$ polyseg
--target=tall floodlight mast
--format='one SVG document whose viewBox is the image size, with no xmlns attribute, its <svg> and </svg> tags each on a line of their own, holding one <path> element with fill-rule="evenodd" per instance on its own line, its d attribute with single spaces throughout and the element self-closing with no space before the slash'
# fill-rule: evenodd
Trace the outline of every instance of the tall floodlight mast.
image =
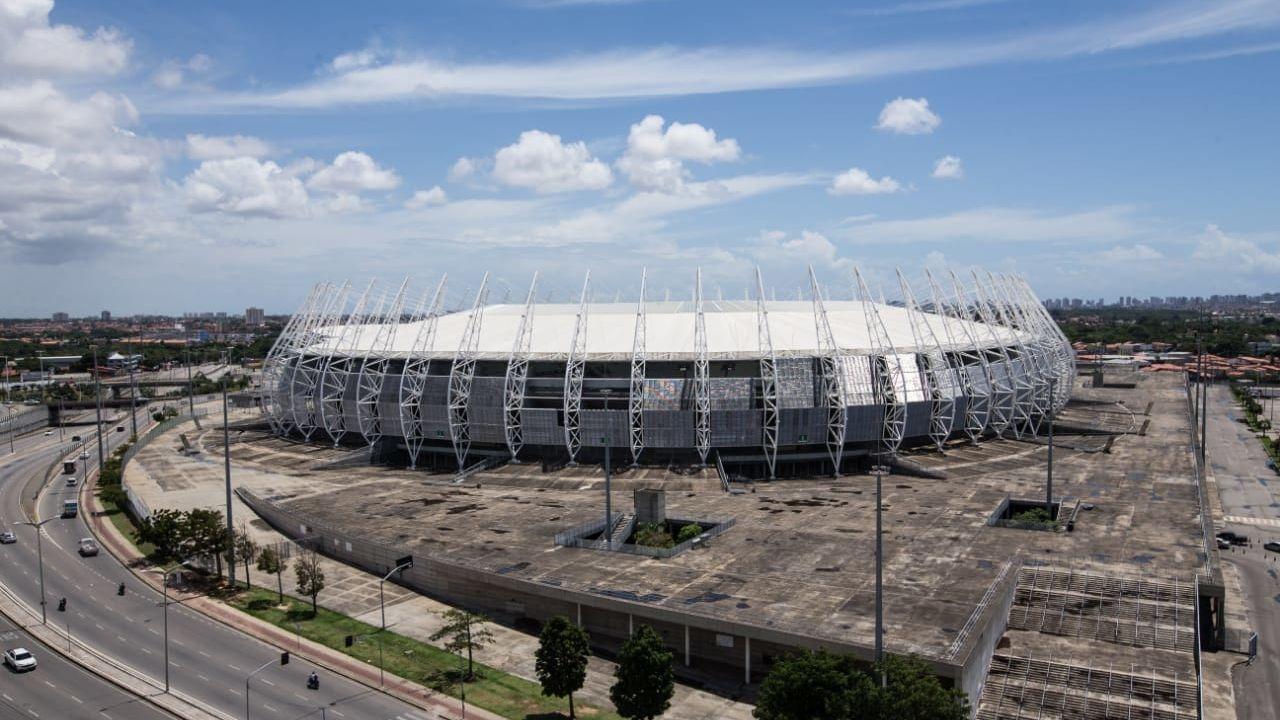
<svg viewBox="0 0 1280 720">
<path fill-rule="evenodd" d="M 535 271 L 529 288 L 525 305 L 520 318 L 504 378 L 504 429 L 507 446 L 513 462 L 518 462 L 518 454 L 523 445 L 522 415 L 531 349 L 532 331 L 536 288 L 539 274 Z"/>
<path fill-rule="evenodd" d="M 950 437 L 954 421 L 957 380 L 947 361 L 943 346 L 932 326 L 930 315 L 921 308 L 900 269 L 896 272 L 917 350 L 916 356 L 918 369 L 925 381 L 926 391 L 930 401 L 930 423 L 929 436 L 939 451 L 943 451 L 946 440 Z"/>
<path fill-rule="evenodd" d="M 951 352 L 955 358 L 954 371 L 965 399 L 964 412 L 964 430 L 972 443 L 976 444 L 986 428 L 989 419 L 992 399 L 990 373 L 985 354 L 977 345 L 971 325 L 961 311 L 954 310 L 944 299 L 944 293 L 930 272 L 926 269 L 925 273 L 931 290 L 932 311 L 938 316 Z M 963 342 L 957 340 L 957 333 L 964 336 Z"/>
<path fill-rule="evenodd" d="M 757 265 L 755 270 L 757 295 L 756 296 L 759 359 L 761 382 L 762 410 L 762 444 L 770 480 L 776 478 L 776 462 L 778 446 L 779 412 L 777 372 L 777 361 L 773 345 L 761 271 Z"/>
<path fill-rule="evenodd" d="M 465 463 L 471 442 L 469 409 L 475 372 L 476 357 L 484 310 L 487 301 L 489 273 L 486 272 L 478 290 L 457 351 L 451 364 L 448 389 L 448 421 L 451 440 L 455 452 L 459 474 L 466 469 Z"/>
<path fill-rule="evenodd" d="M 645 313 L 647 269 L 642 271 L 639 297 L 636 310 L 630 369 L 630 388 L 628 405 L 630 438 L 633 465 L 638 465 L 640 455 L 644 448 L 644 411 L 647 387 L 646 376 L 646 317 Z"/>
<path fill-rule="evenodd" d="M 376 285 L 374 278 L 359 297 L 353 309 L 339 328 L 333 346 L 329 352 L 320 377 L 320 416 L 323 429 L 337 447 L 347 430 L 343 406 L 355 359 L 352 338 L 358 335 L 366 320 L 365 314 L 368 302 Z"/>
<path fill-rule="evenodd" d="M 695 330 L 694 394 L 695 400 L 695 443 L 702 465 L 705 466 L 711 443 L 709 381 L 709 370 L 701 271 L 699 267 L 696 276 L 694 298 L 695 310 L 694 314 Z"/>
<path fill-rule="evenodd" d="M 586 332 L 590 283 L 590 271 L 586 271 L 566 365 L 563 397 L 564 431 L 565 443 L 570 465 L 576 464 L 576 457 L 581 445 L 580 427 L 583 380 L 585 372 Z"/>
<path fill-rule="evenodd" d="M 821 374 L 821 394 L 827 417 L 826 445 L 833 469 L 833 476 L 839 477 L 841 471 L 847 426 L 847 404 L 841 369 L 841 361 L 821 291 L 811 264 L 808 271 L 811 288 L 813 317 L 818 345 L 818 357 Z"/>
<path fill-rule="evenodd" d="M 444 274 L 438 284 L 428 306 L 427 312 L 418 327 L 415 338 L 406 357 L 398 391 L 398 402 L 402 431 L 409 457 L 409 467 L 414 470 L 420 452 L 425 440 L 421 412 L 421 406 L 431 360 L 428 354 L 433 348 L 436 328 L 448 275 Z"/>
<path fill-rule="evenodd" d="M 359 430 L 366 442 L 372 447 L 382 437 L 383 427 L 379 403 L 386 378 L 391 366 L 390 357 L 398 331 L 401 326 L 409 280 L 406 276 L 389 304 L 385 304 L 377 319 L 377 328 L 370 353 L 362 361 L 358 375 L 356 412 Z"/>
</svg>

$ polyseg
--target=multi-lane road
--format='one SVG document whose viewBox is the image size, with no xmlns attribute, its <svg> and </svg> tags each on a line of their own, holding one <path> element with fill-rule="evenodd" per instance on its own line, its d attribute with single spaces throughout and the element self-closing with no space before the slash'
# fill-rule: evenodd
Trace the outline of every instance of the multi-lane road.
<svg viewBox="0 0 1280 720">
<path fill-rule="evenodd" d="M 426 713 L 384 694 L 295 658 L 287 667 L 278 666 L 279 650 L 174 602 L 169 609 L 169 675 L 174 691 L 224 716 L 238 718 L 246 714 L 245 678 L 261 665 L 270 664 L 252 679 L 249 703 L 254 718 L 282 720 L 309 717 L 333 718 L 390 719 L 427 718 Z M 43 526 L 44 576 L 49 622 L 57 627 L 69 626 L 74 639 L 164 687 L 163 601 L 160 594 L 141 582 L 107 552 L 83 559 L 76 550 L 79 539 L 91 536 L 83 516 L 53 520 Z M 0 584 L 39 614 L 40 593 L 36 529 L 26 525 L 21 495 L 32 479 L 41 475 L 55 459 L 73 449 L 70 441 L 59 441 L 56 435 L 23 438 L 17 452 L 0 463 L 0 524 L 16 533 L 19 542 L 0 546 Z M 30 702 L 40 717 L 78 717 L 64 712 L 65 705 L 55 705 L 49 683 L 57 682 L 45 666 L 58 661 L 37 646 L 42 668 L 14 680 L 37 692 L 14 702 Z M 41 496 L 35 508 L 38 519 L 58 518 L 64 499 L 74 499 L 77 488 L 67 487 L 59 476 Z M 319 692 L 305 689 L 305 677 L 314 668 L 322 678 Z M 126 439 L 125 433 L 104 432 L 108 452 Z M 59 598 L 67 597 L 66 612 L 56 610 Z M 96 450 L 89 445 L 90 463 L 96 463 Z M 119 583 L 125 583 L 125 595 L 116 594 Z M 124 717 L 151 717 L 139 711 Z M 83 717 L 102 717 L 95 712 Z"/>
</svg>

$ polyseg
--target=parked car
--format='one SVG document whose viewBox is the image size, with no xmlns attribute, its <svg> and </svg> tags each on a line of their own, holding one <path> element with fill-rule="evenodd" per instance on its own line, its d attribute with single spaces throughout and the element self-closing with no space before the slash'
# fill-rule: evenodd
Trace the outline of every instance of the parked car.
<svg viewBox="0 0 1280 720">
<path fill-rule="evenodd" d="M 15 534 L 11 531 L 4 531 L 0 533 L 0 544 L 12 544 L 16 543 L 16 538 Z"/>
<path fill-rule="evenodd" d="M 95 540 L 91 538 L 84 538 L 79 541 L 79 554 L 84 557 L 95 556 L 99 555 L 99 548 Z"/>
<path fill-rule="evenodd" d="M 1264 544 L 1264 549 L 1270 551 L 1280 553 L 1280 541 L 1272 540 Z"/>
<path fill-rule="evenodd" d="M 116 432 L 120 433 L 124 433 L 125 429 L 123 425 L 116 427 Z"/>
<path fill-rule="evenodd" d="M 1231 531 L 1223 531 L 1216 534 L 1216 537 L 1226 541 L 1233 545 L 1246 545 L 1248 542 L 1248 536 Z"/>
<path fill-rule="evenodd" d="M 44 432 L 44 436 L 51 436 L 53 433 L 53 431 L 51 430 L 47 430 Z"/>
<path fill-rule="evenodd" d="M 88 460 L 90 456 L 89 457 L 89 452 L 85 451 L 80 454 L 80 459 L 83 460 Z"/>
<path fill-rule="evenodd" d="M 4 664 L 16 672 L 22 672 L 36 669 L 37 664 L 36 660 L 32 654 L 23 647 L 8 649 L 4 654 Z"/>
<path fill-rule="evenodd" d="M 1218 549 L 1228 549 L 1232 546 L 1228 540 L 1218 537 L 1217 540 L 1217 545 Z"/>
</svg>

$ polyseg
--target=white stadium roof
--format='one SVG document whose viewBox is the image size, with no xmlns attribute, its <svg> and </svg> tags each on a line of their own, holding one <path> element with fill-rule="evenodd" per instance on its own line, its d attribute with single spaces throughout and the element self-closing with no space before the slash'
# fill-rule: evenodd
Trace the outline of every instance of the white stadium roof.
<svg viewBox="0 0 1280 720">
<path fill-rule="evenodd" d="M 752 301 L 704 301 L 707 357 L 714 360 L 760 358 L 757 304 Z M 649 302 L 645 308 L 646 332 L 644 353 L 647 360 L 695 360 L 695 316 L 693 302 Z M 587 304 L 586 361 L 626 361 L 632 356 L 636 308 L 635 303 L 595 303 Z M 810 301 L 771 301 L 766 304 L 773 350 L 777 357 L 812 356 L 820 352 L 813 306 Z M 564 360 L 569 354 L 579 308 L 578 304 L 537 304 L 529 321 L 531 360 Z M 475 356 L 479 359 L 505 360 L 510 356 L 524 307 L 513 303 L 484 306 Z M 835 343 L 843 354 L 868 354 L 879 351 L 868 327 L 867 315 L 861 301 L 826 301 L 825 305 Z M 971 333 L 980 347 L 1017 343 L 1015 329 L 960 320 L 927 313 L 927 321 L 939 343 L 935 346 L 926 334 L 922 339 L 930 351 L 949 347 L 947 327 L 955 344 L 968 347 Z M 323 338 L 303 351 L 361 357 L 373 354 L 380 324 L 364 324 L 345 328 L 338 324 L 318 329 Z M 450 359 L 460 348 L 471 313 L 469 309 L 439 316 L 432 346 L 413 355 Z M 918 349 L 908 309 L 899 306 L 876 304 L 890 342 L 898 353 L 913 353 Z M 423 322 L 398 324 L 387 355 L 393 357 L 409 356 Z M 917 322 L 917 330 L 924 332 L 924 323 Z"/>
</svg>

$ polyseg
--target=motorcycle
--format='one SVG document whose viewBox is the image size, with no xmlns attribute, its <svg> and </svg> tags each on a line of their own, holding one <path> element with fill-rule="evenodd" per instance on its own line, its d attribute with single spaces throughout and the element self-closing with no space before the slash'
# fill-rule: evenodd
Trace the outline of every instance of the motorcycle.
<svg viewBox="0 0 1280 720">
<path fill-rule="evenodd" d="M 314 672 L 309 675 L 307 679 L 307 688 L 310 690 L 319 690 L 319 678 Z"/>
</svg>

